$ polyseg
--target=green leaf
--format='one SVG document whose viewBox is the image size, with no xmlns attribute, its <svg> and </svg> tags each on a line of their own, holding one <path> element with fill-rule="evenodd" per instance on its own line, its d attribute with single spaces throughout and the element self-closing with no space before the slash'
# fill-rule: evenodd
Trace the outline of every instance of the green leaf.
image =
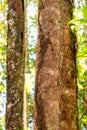
<svg viewBox="0 0 87 130">
<path fill-rule="evenodd" d="M 0 85 L 0 92 L 6 91 L 6 88 L 2 85 Z"/>
<path fill-rule="evenodd" d="M 87 115 L 84 115 L 82 119 L 82 122 L 85 124 L 87 124 Z"/>
<path fill-rule="evenodd" d="M 84 16 L 84 20 L 86 20 L 87 22 L 87 5 L 85 5 L 82 10 L 83 16 Z"/>
</svg>

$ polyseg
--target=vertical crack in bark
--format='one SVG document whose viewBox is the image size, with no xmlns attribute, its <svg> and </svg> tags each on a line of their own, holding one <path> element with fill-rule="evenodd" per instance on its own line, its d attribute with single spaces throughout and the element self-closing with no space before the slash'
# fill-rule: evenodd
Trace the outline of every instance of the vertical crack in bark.
<svg viewBox="0 0 87 130">
<path fill-rule="evenodd" d="M 24 12 L 24 0 L 22 0 L 22 8 Z"/>
<path fill-rule="evenodd" d="M 21 39 L 23 43 L 23 39 L 24 35 L 22 31 L 21 34 Z"/>
</svg>

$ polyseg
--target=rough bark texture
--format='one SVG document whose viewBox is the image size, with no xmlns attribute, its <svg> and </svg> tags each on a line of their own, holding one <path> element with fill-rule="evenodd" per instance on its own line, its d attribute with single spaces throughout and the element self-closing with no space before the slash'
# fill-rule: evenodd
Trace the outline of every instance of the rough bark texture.
<svg viewBox="0 0 87 130">
<path fill-rule="evenodd" d="M 23 112 L 24 94 L 24 81 L 25 63 L 25 54 L 24 47 L 25 49 L 24 40 L 24 0 L 8 0 L 8 33 L 7 40 L 8 44 L 7 61 L 7 99 L 6 116 L 6 130 L 24 130 L 24 123 Z"/>
<path fill-rule="evenodd" d="M 77 130 L 77 108 L 76 93 L 77 89 L 76 80 L 76 75 L 75 54 L 75 45 L 74 47 L 75 41 L 75 37 L 73 33 L 70 30 L 68 23 L 72 18 L 72 6 L 69 0 L 39 0 L 39 15 L 38 19 L 39 23 L 38 36 L 37 49 L 36 70 L 36 76 L 35 97 L 35 104 L 34 125 L 34 130 Z"/>
</svg>

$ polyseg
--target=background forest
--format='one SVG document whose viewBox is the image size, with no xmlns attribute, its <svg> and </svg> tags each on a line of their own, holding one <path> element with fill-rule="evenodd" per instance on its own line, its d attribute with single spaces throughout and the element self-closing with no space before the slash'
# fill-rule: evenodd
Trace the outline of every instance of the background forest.
<svg viewBox="0 0 87 130">
<path fill-rule="evenodd" d="M 77 38 L 77 41 L 75 46 L 76 48 L 76 61 L 77 71 L 78 93 L 78 103 L 79 121 L 79 125 L 81 129 L 82 130 L 86 130 L 87 128 L 87 2 L 84 0 L 75 0 L 75 7 L 73 15 L 73 20 L 72 20 L 68 23 L 71 27 L 72 31 L 76 34 Z M 34 97 L 34 91 L 35 73 L 35 67 L 36 49 L 37 34 L 38 22 L 38 4 L 37 0 L 27 0 L 26 15 L 27 13 L 27 26 L 28 44 L 28 74 L 26 74 L 26 81 L 27 79 L 26 85 L 26 89 L 28 96 L 29 114 L 29 128 L 32 130 L 33 128 L 33 115 Z M 7 44 L 7 13 L 8 9 L 7 0 L 0 0 L 0 130 L 5 130 L 5 121 L 6 97 L 6 62 Z"/>
</svg>

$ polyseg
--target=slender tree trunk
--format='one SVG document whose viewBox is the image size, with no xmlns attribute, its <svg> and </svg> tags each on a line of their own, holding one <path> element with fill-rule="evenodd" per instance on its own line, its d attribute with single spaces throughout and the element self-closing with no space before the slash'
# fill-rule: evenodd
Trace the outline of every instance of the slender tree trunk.
<svg viewBox="0 0 87 130">
<path fill-rule="evenodd" d="M 23 109 L 25 102 L 26 104 L 26 97 L 24 93 L 25 92 L 24 87 L 25 77 L 24 79 L 25 69 L 25 46 L 24 35 L 25 37 L 24 28 L 24 0 L 8 0 L 8 31 L 7 40 L 8 44 L 7 61 L 7 99 L 6 116 L 6 130 L 25 130 L 26 123 L 27 123 L 23 116 L 25 115 L 22 113 L 26 112 L 26 105 L 24 110 L 24 107 Z"/>
<path fill-rule="evenodd" d="M 37 49 L 36 70 L 36 76 L 35 97 L 35 104 L 34 125 L 34 130 L 77 130 L 77 104 L 76 95 L 77 89 L 76 76 L 75 45 L 75 37 L 73 33 L 71 31 L 69 27 L 68 23 L 72 18 L 72 7 L 73 9 L 71 2 L 68 0 L 39 0 L 39 15 L 38 20 L 39 24 L 38 35 Z"/>
<path fill-rule="evenodd" d="M 28 73 L 28 43 L 27 30 L 27 11 L 26 13 L 27 2 L 28 1 L 24 0 L 24 19 L 25 17 L 24 22 L 24 41 L 25 55 L 25 88 L 23 94 L 24 98 L 23 96 L 23 102 L 24 100 L 23 105 L 23 117 L 24 121 L 23 119 L 24 123 L 24 130 L 27 130 L 28 128 L 28 99 L 27 101 L 28 97 L 28 96 L 26 92 L 26 73 Z"/>
</svg>

